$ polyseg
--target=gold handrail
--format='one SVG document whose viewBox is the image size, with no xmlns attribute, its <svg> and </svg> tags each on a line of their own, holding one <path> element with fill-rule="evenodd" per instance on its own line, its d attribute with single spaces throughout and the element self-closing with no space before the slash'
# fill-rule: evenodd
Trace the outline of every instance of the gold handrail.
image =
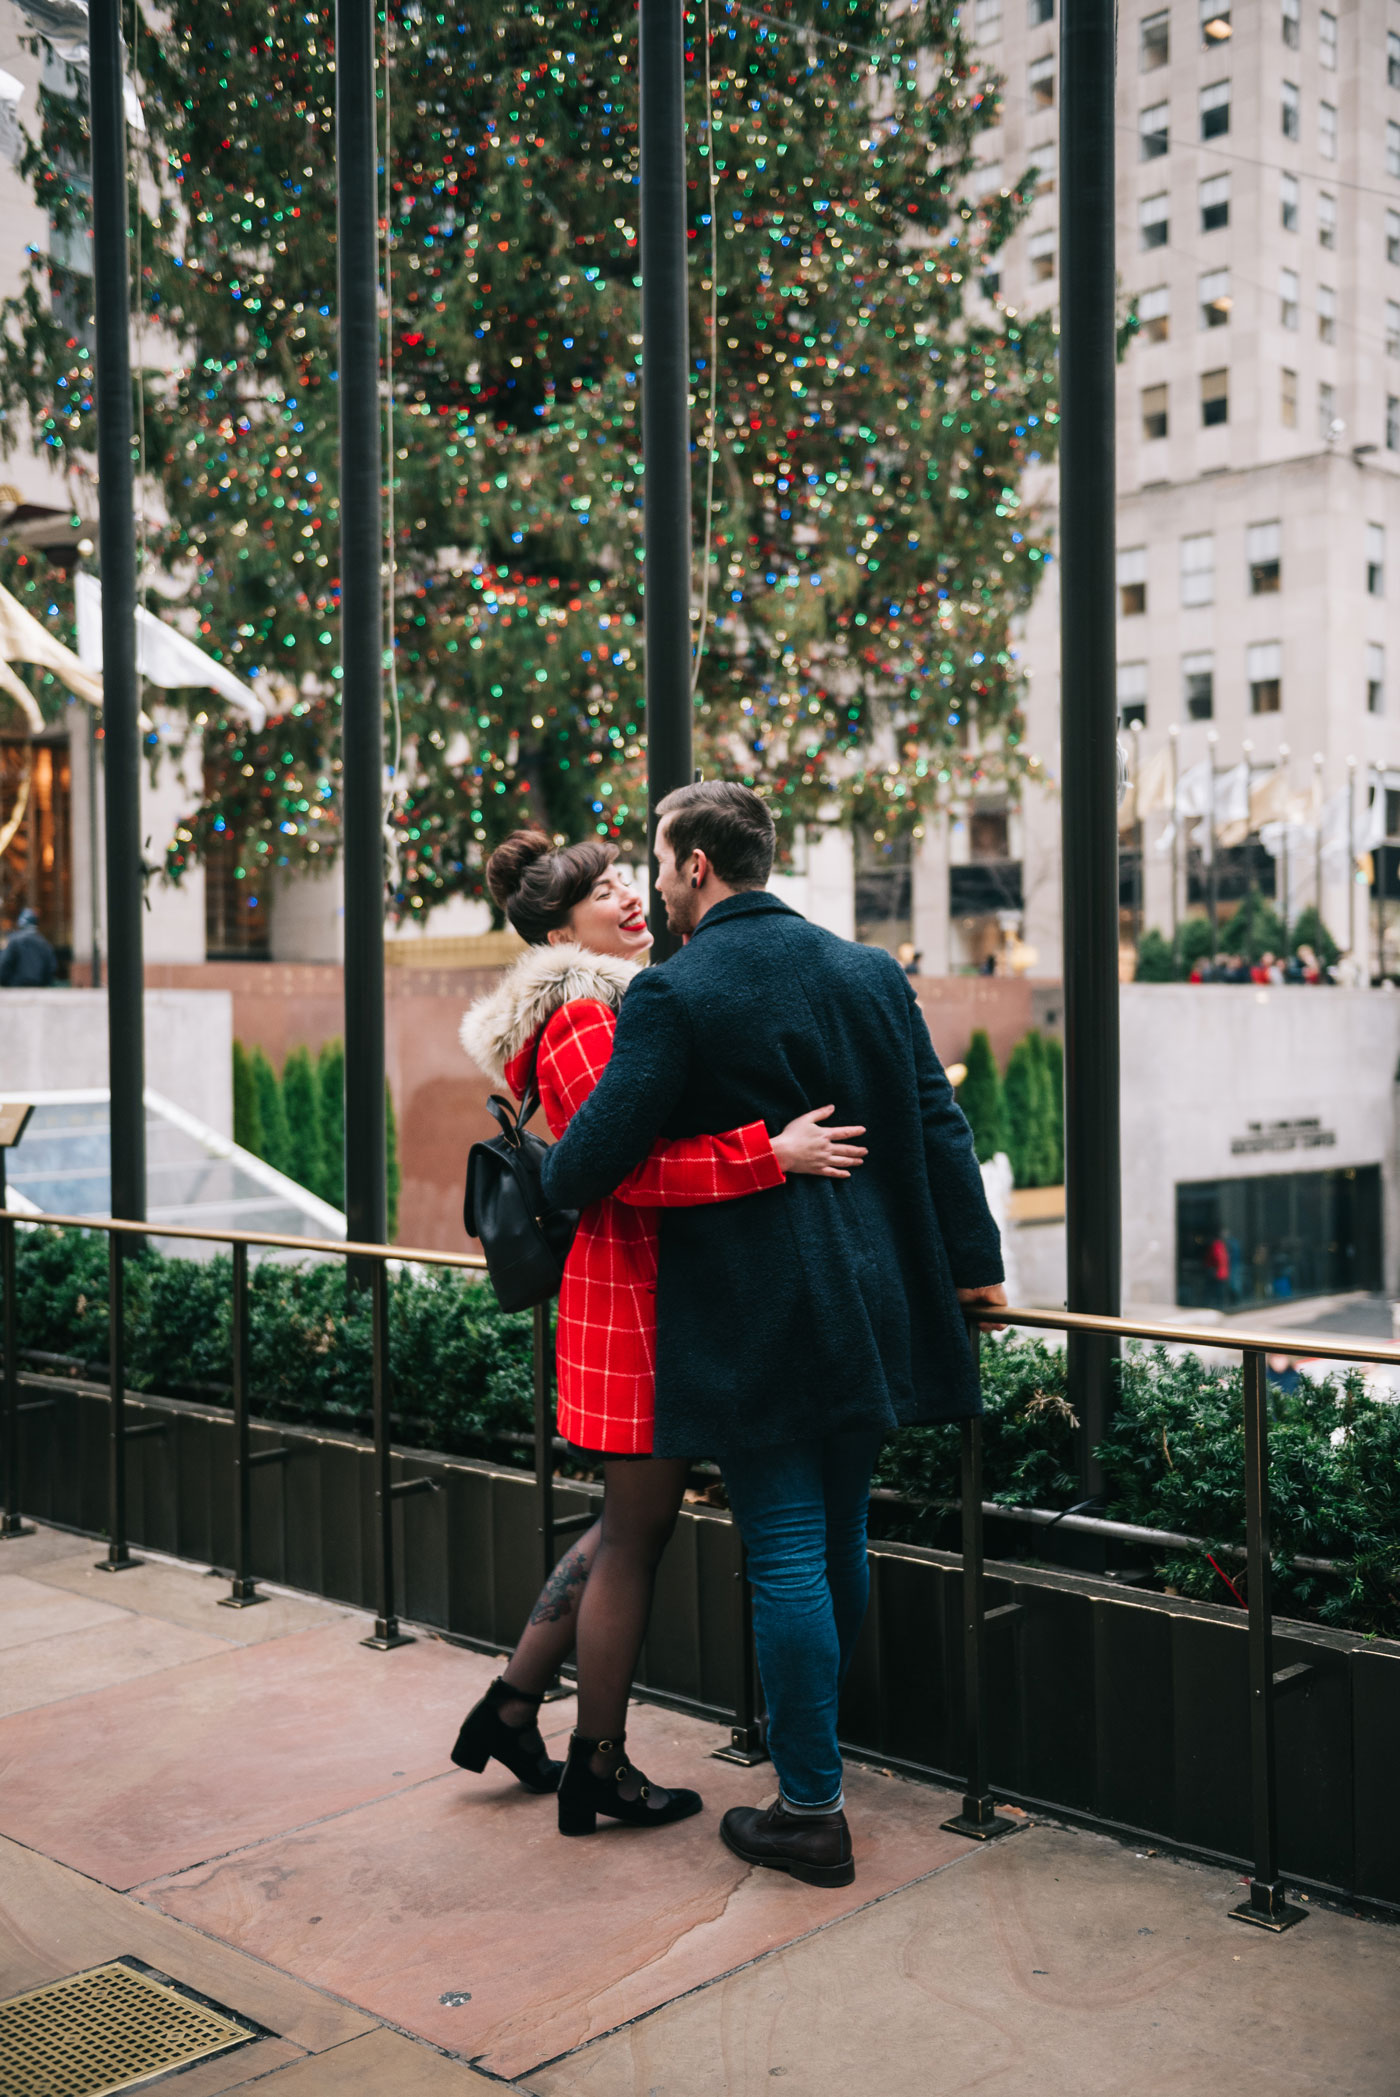
<svg viewBox="0 0 1400 2097">
<path fill-rule="evenodd" d="M 79 1216 L 48 1212 L 18 1211 L 0 1208 L 0 1220 L 88 1229 L 148 1237 L 280 1248 L 342 1256 L 348 1255 L 484 1271 L 487 1264 L 483 1256 L 352 1241 L 319 1239 L 225 1228 L 208 1229 L 153 1222 L 137 1222 L 107 1217 Z"/>
</svg>

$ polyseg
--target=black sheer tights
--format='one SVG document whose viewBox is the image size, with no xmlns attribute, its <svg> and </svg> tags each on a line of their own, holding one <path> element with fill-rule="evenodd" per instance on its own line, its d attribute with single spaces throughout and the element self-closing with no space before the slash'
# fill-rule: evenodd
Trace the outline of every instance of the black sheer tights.
<svg viewBox="0 0 1400 2097">
<path fill-rule="evenodd" d="M 533 1700 L 543 1694 L 572 1647 L 577 1649 L 577 1732 L 588 1738 L 618 1740 L 625 1734 L 628 1698 L 649 1615 L 657 1566 L 674 1529 L 689 1469 L 685 1460 L 652 1458 L 644 1461 L 605 1461 L 603 1515 L 561 1559 L 543 1589 L 503 1680 L 532 1701 L 501 1706 L 503 1721 L 520 1725 L 534 1718 Z M 593 1757 L 598 1775 L 616 1768 L 616 1756 Z"/>
</svg>

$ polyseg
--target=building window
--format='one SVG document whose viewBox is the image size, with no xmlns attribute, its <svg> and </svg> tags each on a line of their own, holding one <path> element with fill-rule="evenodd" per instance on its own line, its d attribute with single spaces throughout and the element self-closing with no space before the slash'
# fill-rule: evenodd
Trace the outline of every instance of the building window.
<svg viewBox="0 0 1400 2097">
<path fill-rule="evenodd" d="M 1147 716 L 1147 665 L 1144 661 L 1117 665 L 1117 695 L 1119 720 L 1122 727 L 1130 728 L 1135 724 L 1145 725 Z"/>
<path fill-rule="evenodd" d="M 1166 245 L 1169 231 L 1168 210 L 1168 199 L 1166 193 L 1160 193 L 1142 200 L 1139 206 L 1139 220 L 1140 248 L 1148 250 Z"/>
<path fill-rule="evenodd" d="M 1385 226 L 1386 258 L 1389 263 L 1400 264 L 1400 212 L 1387 210 L 1385 214 Z"/>
<path fill-rule="evenodd" d="M 1246 537 L 1246 546 L 1250 594 L 1254 595 L 1278 593 L 1280 586 L 1281 560 L 1281 524 L 1277 521 L 1248 526 Z"/>
<path fill-rule="evenodd" d="M 1282 0 L 1282 36 L 1284 44 L 1290 48 L 1297 49 L 1300 43 L 1300 0 Z"/>
<path fill-rule="evenodd" d="M 1385 424 L 1385 445 L 1388 450 L 1400 452 L 1400 399 L 1389 395 L 1386 401 Z"/>
<path fill-rule="evenodd" d="M 1318 286 L 1318 330 L 1319 340 L 1325 343 L 1334 343 L 1336 338 L 1336 295 L 1332 287 Z"/>
<path fill-rule="evenodd" d="M 1331 250 L 1336 247 L 1337 214 L 1335 197 L 1321 191 L 1318 196 L 1318 242 L 1323 248 Z"/>
<path fill-rule="evenodd" d="M 1213 328 L 1229 323 L 1231 309 L 1230 274 L 1228 270 L 1217 270 L 1201 275 L 1198 286 L 1200 318 L 1202 328 Z"/>
<path fill-rule="evenodd" d="M 1143 388 L 1141 397 L 1142 431 L 1145 440 L 1154 441 L 1165 438 L 1168 434 L 1168 389 L 1165 383 Z"/>
<path fill-rule="evenodd" d="M 1055 61 L 1053 56 L 1048 55 L 1032 62 L 1027 71 L 1030 106 L 1032 111 L 1054 107 L 1055 98 Z"/>
<path fill-rule="evenodd" d="M 979 283 L 983 296 L 989 300 L 994 300 L 999 294 L 1001 287 L 1001 276 L 999 268 L 990 268 L 983 273 Z"/>
<path fill-rule="evenodd" d="M 1211 604 L 1214 600 L 1214 544 L 1212 532 L 1183 537 L 1180 544 L 1181 603 L 1187 607 Z"/>
<path fill-rule="evenodd" d="M 1280 315 L 1281 325 L 1286 329 L 1296 331 L 1299 325 L 1299 278 L 1296 271 L 1281 267 L 1279 275 Z"/>
<path fill-rule="evenodd" d="M 1394 177 L 1400 177 L 1400 123 L 1388 121 L 1386 126 L 1385 143 L 1385 165 L 1387 174 Z"/>
<path fill-rule="evenodd" d="M 1047 281 L 1055 276 L 1055 256 L 1056 234 L 1052 228 L 1031 236 L 1028 246 L 1028 251 L 1032 277 L 1037 281 Z"/>
<path fill-rule="evenodd" d="M 1385 710 L 1385 652 L 1382 644 L 1368 643 L 1367 648 L 1367 709 L 1370 714 L 1381 715 Z"/>
<path fill-rule="evenodd" d="M 1369 523 L 1366 527 L 1366 587 L 1369 594 L 1376 597 L 1383 597 L 1385 593 L 1385 526 Z"/>
<path fill-rule="evenodd" d="M 1143 614 L 1147 608 L 1147 553 L 1145 547 L 1118 550 L 1116 561 L 1120 616 L 1127 617 Z"/>
<path fill-rule="evenodd" d="M 1230 178 L 1228 174 L 1219 174 L 1201 182 L 1199 192 L 1201 232 L 1207 232 L 1228 227 L 1230 215 Z M 1164 229 L 1166 202 L 1165 196 L 1162 200 Z M 1165 229 L 1161 240 L 1166 241 Z"/>
<path fill-rule="evenodd" d="M 1222 81 L 1208 86 L 1201 90 L 1199 99 L 1200 137 L 1205 141 L 1228 133 L 1230 128 L 1230 82 Z"/>
<path fill-rule="evenodd" d="M 1001 37 L 1002 13 L 1001 0 L 975 0 L 974 19 L 974 35 L 978 42 L 991 42 Z"/>
<path fill-rule="evenodd" d="M 1319 106 L 1318 150 L 1321 157 L 1335 161 L 1337 154 L 1337 111 L 1335 106 L 1323 101 Z"/>
<path fill-rule="evenodd" d="M 1324 10 L 1319 14 L 1319 62 L 1324 69 L 1336 70 L 1338 61 L 1338 20 L 1334 13 Z"/>
<path fill-rule="evenodd" d="M 1387 301 L 1385 305 L 1385 340 L 1386 354 L 1391 357 L 1400 358 L 1400 302 Z"/>
<path fill-rule="evenodd" d="M 1004 193 L 1003 184 L 1003 164 L 999 161 L 986 163 L 973 169 L 969 178 L 970 189 L 978 198 L 990 201 Z"/>
<path fill-rule="evenodd" d="M 1057 163 L 1057 146 L 1053 139 L 1032 148 L 1032 163 L 1035 174 L 1035 190 L 1038 195 L 1052 194 L 1055 187 Z"/>
<path fill-rule="evenodd" d="M 1247 651 L 1247 673 L 1250 690 L 1251 712 L 1255 714 L 1278 713 L 1281 709 L 1281 645 L 1276 642 L 1252 644 Z"/>
<path fill-rule="evenodd" d="M 1297 428 L 1298 384 L 1296 371 L 1283 367 L 1281 375 L 1280 410 L 1283 427 Z"/>
<path fill-rule="evenodd" d="M 1390 30 L 1387 35 L 1387 77 L 1389 86 L 1393 88 L 1400 87 L 1400 34 Z"/>
<path fill-rule="evenodd" d="M 1202 41 L 1206 46 L 1217 45 L 1228 41 L 1231 35 L 1231 0 L 1199 0 L 1199 7 Z"/>
<path fill-rule="evenodd" d="M 1300 185 L 1297 176 L 1284 172 L 1280 179 L 1281 222 L 1284 230 L 1297 231 L 1299 226 Z"/>
<path fill-rule="evenodd" d="M 1139 158 L 1144 161 L 1163 156 L 1169 151 L 1169 103 L 1161 102 L 1141 110 L 1139 120 Z"/>
<path fill-rule="evenodd" d="M 1028 24 L 1033 28 L 1054 20 L 1054 0 L 1028 0 Z"/>
<path fill-rule="evenodd" d="M 1165 10 L 1143 17 L 1140 26 L 1140 71 L 1157 70 L 1168 63 L 1170 54 L 1169 13 Z"/>
<path fill-rule="evenodd" d="M 1225 369 L 1202 373 L 1200 383 L 1201 409 L 1201 421 L 1203 427 L 1219 426 L 1228 422 L 1229 412 L 1228 387 L 1228 373 Z"/>
<path fill-rule="evenodd" d="M 1182 660 L 1183 698 L 1187 718 L 1191 720 L 1210 720 L 1213 716 L 1213 655 L 1207 651 L 1185 655 Z"/>
<path fill-rule="evenodd" d="M 1167 286 L 1157 286 L 1141 293 L 1137 302 L 1139 330 L 1144 339 L 1151 342 L 1166 341 L 1169 336 L 1169 294 Z"/>
<path fill-rule="evenodd" d="M 1281 115 L 1283 136 L 1291 140 L 1297 140 L 1300 135 L 1300 100 L 1298 87 L 1292 83 L 1285 81 L 1282 85 Z"/>
<path fill-rule="evenodd" d="M 1336 416 L 1336 393 L 1334 385 L 1328 382 L 1320 382 L 1318 392 L 1318 433 L 1323 442 L 1332 442 L 1341 431 Z"/>
</svg>

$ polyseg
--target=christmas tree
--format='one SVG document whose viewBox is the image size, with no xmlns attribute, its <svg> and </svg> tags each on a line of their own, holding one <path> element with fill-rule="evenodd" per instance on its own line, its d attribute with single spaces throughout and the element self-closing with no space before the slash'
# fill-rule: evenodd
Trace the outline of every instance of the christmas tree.
<svg viewBox="0 0 1400 2097">
<path fill-rule="evenodd" d="M 705 643 L 695 698 L 699 761 L 768 795 L 786 847 L 799 824 L 842 807 L 884 840 L 948 796 L 1027 766 L 1009 621 L 1026 604 L 1044 561 L 1019 488 L 1024 465 L 1055 450 L 1057 384 L 1051 316 L 1020 321 L 971 292 L 1024 206 L 1024 190 L 983 196 L 974 170 L 977 132 L 996 118 L 995 81 L 977 69 L 949 0 L 894 11 L 875 0 L 801 0 L 781 18 L 714 0 L 686 13 L 697 634 Z M 394 551 L 395 908 L 420 914 L 453 892 L 481 893 L 483 858 L 504 831 L 532 817 L 560 836 L 596 832 L 638 849 L 642 835 L 643 727 L 636 15 L 618 0 L 562 15 L 525 0 L 440 18 L 405 0 L 384 19 L 392 418 L 387 462 Z M 200 643 L 268 696 L 275 717 L 257 737 L 200 693 L 190 703 L 206 741 L 208 793 L 169 842 L 175 876 L 211 835 L 233 835 L 249 875 L 320 862 L 337 845 L 338 505 L 332 9 L 273 0 L 253 20 L 223 0 L 175 0 L 159 17 L 142 18 L 135 51 L 148 128 L 137 304 L 178 360 L 141 380 L 147 468 L 160 493 L 155 555 L 188 582 L 187 620 Z M 21 408 L 59 460 L 92 444 L 91 358 L 36 277 L 7 311 L 0 406 Z M 80 214 L 84 107 L 47 92 L 27 172 L 57 216 Z M 69 305 L 87 288 L 54 273 Z"/>
</svg>

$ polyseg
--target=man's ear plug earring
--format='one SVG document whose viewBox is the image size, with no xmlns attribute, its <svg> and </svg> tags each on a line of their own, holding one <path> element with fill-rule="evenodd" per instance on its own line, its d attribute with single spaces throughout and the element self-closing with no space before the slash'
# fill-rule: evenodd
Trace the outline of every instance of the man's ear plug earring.
<svg viewBox="0 0 1400 2097">
<path fill-rule="evenodd" d="M 699 878 L 693 876 L 691 885 L 693 889 L 698 889 L 699 885 Z"/>
</svg>

